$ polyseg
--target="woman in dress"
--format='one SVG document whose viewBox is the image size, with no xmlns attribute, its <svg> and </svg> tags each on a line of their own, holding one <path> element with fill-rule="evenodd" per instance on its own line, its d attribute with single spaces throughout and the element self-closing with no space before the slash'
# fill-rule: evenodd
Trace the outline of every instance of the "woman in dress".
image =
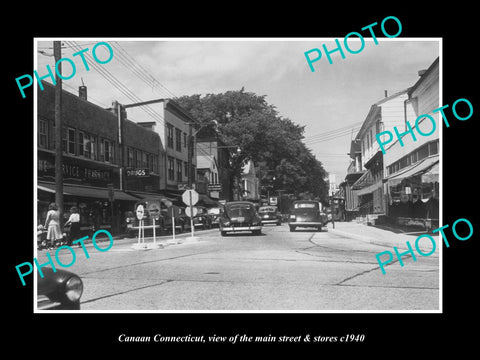
<svg viewBox="0 0 480 360">
<path fill-rule="evenodd" d="M 50 244 L 46 245 L 51 249 L 57 244 L 56 243 L 62 240 L 63 236 L 60 226 L 60 212 L 58 211 L 58 207 L 56 203 L 51 203 L 49 206 L 49 210 L 46 217 L 45 228 L 47 228 L 47 242 Z"/>
</svg>

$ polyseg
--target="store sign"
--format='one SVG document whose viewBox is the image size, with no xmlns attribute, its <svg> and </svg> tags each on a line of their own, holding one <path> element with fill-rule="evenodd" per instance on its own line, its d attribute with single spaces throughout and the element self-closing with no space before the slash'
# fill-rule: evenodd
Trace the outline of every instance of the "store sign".
<svg viewBox="0 0 480 360">
<path fill-rule="evenodd" d="M 141 168 L 143 169 L 126 169 L 126 176 L 129 177 L 147 177 L 151 174 L 149 174 L 149 169 L 145 168 Z"/>
<path fill-rule="evenodd" d="M 64 180 L 72 179 L 77 181 L 79 180 L 83 183 L 99 184 L 106 185 L 112 182 L 112 170 L 108 169 L 97 169 L 92 167 L 88 167 L 81 164 L 77 164 L 69 161 L 64 158 L 64 162 L 62 166 Z M 54 178 L 55 174 L 55 168 L 54 159 L 43 159 L 39 158 L 37 164 L 38 177 Z"/>
</svg>

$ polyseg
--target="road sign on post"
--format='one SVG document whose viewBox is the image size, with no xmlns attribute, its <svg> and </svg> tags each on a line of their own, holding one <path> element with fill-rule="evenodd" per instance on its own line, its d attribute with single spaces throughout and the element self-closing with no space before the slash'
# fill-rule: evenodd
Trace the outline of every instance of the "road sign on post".
<svg viewBox="0 0 480 360">
<path fill-rule="evenodd" d="M 196 216 L 198 213 L 198 209 L 195 207 L 187 207 L 185 210 L 186 215 L 191 218 Z M 193 210 L 193 214 L 192 212 Z"/>
<path fill-rule="evenodd" d="M 192 189 L 188 189 L 190 190 L 186 190 L 182 195 L 182 199 L 186 206 L 193 206 L 198 202 L 199 198 L 199 193 Z"/>
<path fill-rule="evenodd" d="M 195 190 L 191 189 L 185 191 L 182 195 L 182 199 L 184 203 L 188 206 L 189 206 L 189 210 L 190 214 L 194 214 L 193 207 L 199 200 L 199 195 Z M 194 230 L 193 217 L 194 216 L 190 217 L 191 233 L 191 239 L 194 240 Z"/>
</svg>

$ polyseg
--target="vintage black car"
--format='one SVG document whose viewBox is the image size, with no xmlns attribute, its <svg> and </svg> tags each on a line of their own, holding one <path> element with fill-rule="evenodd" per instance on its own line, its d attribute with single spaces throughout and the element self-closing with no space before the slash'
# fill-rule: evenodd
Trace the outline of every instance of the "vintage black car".
<svg viewBox="0 0 480 360">
<path fill-rule="evenodd" d="M 229 232 L 238 232 L 251 231 L 253 235 L 260 235 L 262 227 L 261 220 L 256 211 L 255 206 L 253 203 L 246 201 L 233 201 L 226 203 L 220 221 L 220 226 L 219 228 L 222 236 L 225 236 Z"/>
<path fill-rule="evenodd" d="M 195 215 L 193 219 L 193 223 L 196 229 L 198 227 L 204 229 L 211 229 L 212 227 L 212 216 L 208 213 L 208 209 L 204 207 L 200 206 L 194 206 L 197 210 L 197 214 Z"/>
<path fill-rule="evenodd" d="M 219 227 L 221 215 L 222 211 L 223 213 L 223 208 L 219 207 L 208 208 L 208 214 L 211 216 L 212 220 L 212 227 Z"/>
<path fill-rule="evenodd" d="M 37 280 L 37 310 L 80 310 L 80 301 L 83 291 L 83 283 L 80 277 L 70 272 L 63 270 L 57 268 L 55 273 L 51 267 L 42 268 L 43 278 L 39 275 Z"/>
<path fill-rule="evenodd" d="M 277 226 L 281 225 L 282 221 L 282 216 L 277 207 L 275 206 L 261 206 L 258 211 L 258 214 L 261 219 L 261 221 L 263 225 L 268 224 L 276 224 Z"/>
<path fill-rule="evenodd" d="M 289 227 L 291 232 L 295 231 L 297 227 L 313 227 L 321 231 L 322 227 L 327 224 L 327 216 L 322 210 L 322 206 L 318 201 L 304 200 L 298 200 L 294 201 L 290 210 L 289 221 Z"/>
</svg>

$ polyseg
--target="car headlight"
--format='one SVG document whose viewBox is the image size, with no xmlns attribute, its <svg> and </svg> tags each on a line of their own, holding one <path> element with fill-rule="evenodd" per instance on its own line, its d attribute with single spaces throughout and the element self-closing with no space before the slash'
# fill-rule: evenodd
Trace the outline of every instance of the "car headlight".
<svg viewBox="0 0 480 360">
<path fill-rule="evenodd" d="M 294 214 L 290 214 L 290 218 L 291 220 L 295 220 L 296 219 L 296 215 Z"/>
<path fill-rule="evenodd" d="M 83 292 L 83 284 L 82 280 L 78 277 L 77 276 L 73 276 L 66 282 L 65 287 L 65 295 L 70 301 L 75 302 L 79 300 Z"/>
</svg>

